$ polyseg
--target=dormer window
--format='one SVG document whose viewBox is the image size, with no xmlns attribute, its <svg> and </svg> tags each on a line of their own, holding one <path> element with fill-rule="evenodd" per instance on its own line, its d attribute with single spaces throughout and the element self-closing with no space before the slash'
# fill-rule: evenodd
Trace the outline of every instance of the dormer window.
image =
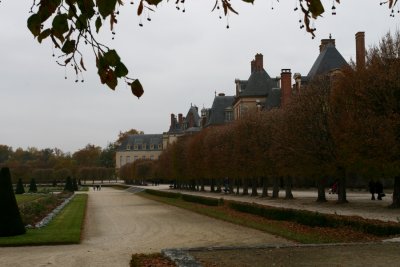
<svg viewBox="0 0 400 267">
<path fill-rule="evenodd" d="M 126 146 L 126 150 L 131 150 L 131 146 L 129 144 Z"/>
<path fill-rule="evenodd" d="M 148 145 L 144 144 L 142 146 L 142 150 L 146 150 L 147 146 Z"/>
<path fill-rule="evenodd" d="M 162 144 L 158 144 L 158 149 L 161 150 L 162 148 Z"/>
<path fill-rule="evenodd" d="M 154 150 L 154 144 L 151 144 L 150 147 L 151 150 Z"/>
<path fill-rule="evenodd" d="M 134 150 L 138 150 L 138 145 L 134 145 Z"/>
</svg>

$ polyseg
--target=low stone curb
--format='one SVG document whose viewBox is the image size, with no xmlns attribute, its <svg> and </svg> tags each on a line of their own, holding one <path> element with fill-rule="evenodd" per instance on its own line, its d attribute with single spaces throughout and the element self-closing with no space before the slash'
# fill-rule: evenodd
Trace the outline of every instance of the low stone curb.
<svg viewBox="0 0 400 267">
<path fill-rule="evenodd" d="M 126 191 L 134 194 L 137 193 L 141 192 L 145 190 L 146 190 L 146 189 L 139 187 L 131 186 L 133 187 L 130 187 L 124 190 Z"/>
<path fill-rule="evenodd" d="M 188 250 L 182 249 L 165 249 L 161 250 L 161 252 L 164 256 L 169 258 L 170 259 L 175 262 L 178 267 L 202 267 L 202 265 L 192 256 L 188 253 Z"/>
<path fill-rule="evenodd" d="M 257 245 L 235 246 L 219 246 L 187 248 L 167 249 L 162 250 L 161 253 L 176 263 L 180 267 L 199 267 L 203 266 L 189 253 L 193 252 L 212 251 L 236 250 L 269 249 L 299 248 L 303 247 L 305 248 L 316 247 L 325 247 L 348 246 L 373 245 L 386 243 L 387 242 L 396 242 L 391 240 L 385 240 L 381 242 L 375 242 L 353 243 L 339 243 L 317 244 L 261 244 Z M 397 242 L 400 242 L 398 239 Z"/>
<path fill-rule="evenodd" d="M 75 196 L 75 194 L 72 195 L 72 196 L 66 199 L 58 206 L 54 209 L 45 217 L 39 222 L 35 224 L 35 228 L 41 228 L 45 226 L 61 211 Z"/>
</svg>

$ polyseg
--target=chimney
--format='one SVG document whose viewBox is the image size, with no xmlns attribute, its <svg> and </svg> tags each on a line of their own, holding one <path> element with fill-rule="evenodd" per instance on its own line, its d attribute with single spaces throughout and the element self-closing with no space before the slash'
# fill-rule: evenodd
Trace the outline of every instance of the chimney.
<svg viewBox="0 0 400 267">
<path fill-rule="evenodd" d="M 251 72 L 252 74 L 255 70 L 255 60 L 252 60 L 251 63 Z"/>
<path fill-rule="evenodd" d="M 223 93 L 219 93 L 218 96 L 225 96 L 225 94 Z"/>
<path fill-rule="evenodd" d="M 289 69 L 282 69 L 281 72 L 281 107 L 285 107 L 289 102 L 292 94 L 291 79 L 291 70 Z"/>
<path fill-rule="evenodd" d="M 178 116 L 178 122 L 181 127 L 183 126 L 183 117 L 182 113 L 179 113 Z"/>
<path fill-rule="evenodd" d="M 171 129 L 175 129 L 175 116 L 172 112 L 171 117 L 171 123 L 170 127 Z"/>
<path fill-rule="evenodd" d="M 262 71 L 263 69 L 263 55 L 261 54 L 256 54 L 255 57 L 255 62 L 254 71 Z"/>
<path fill-rule="evenodd" d="M 362 69 L 365 68 L 365 33 L 363 32 L 357 32 L 355 36 L 356 42 L 356 64 L 358 69 Z"/>
<path fill-rule="evenodd" d="M 333 44 L 331 45 L 335 46 L 335 39 L 328 38 L 330 39 L 322 39 L 321 41 L 321 45 L 319 46 L 320 54 L 324 49 L 325 51 L 325 49 L 328 44 Z"/>
</svg>

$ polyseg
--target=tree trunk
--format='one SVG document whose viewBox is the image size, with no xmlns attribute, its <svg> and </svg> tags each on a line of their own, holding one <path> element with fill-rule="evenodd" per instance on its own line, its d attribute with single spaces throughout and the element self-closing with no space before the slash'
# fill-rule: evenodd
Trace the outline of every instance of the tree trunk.
<svg viewBox="0 0 400 267">
<path fill-rule="evenodd" d="M 318 192 L 317 202 L 327 202 L 325 193 L 326 181 L 324 177 L 317 178 L 317 182 L 316 180 Z"/>
<path fill-rule="evenodd" d="M 243 191 L 242 195 L 246 195 L 250 194 L 248 192 L 248 181 L 247 179 L 243 179 Z"/>
<path fill-rule="evenodd" d="M 258 180 L 257 182 L 258 179 L 256 178 L 252 178 L 252 191 L 251 196 L 258 196 L 257 187 L 258 185 L 257 184 Z"/>
<path fill-rule="evenodd" d="M 216 192 L 219 193 L 223 192 L 222 191 L 221 186 L 221 179 L 217 179 L 217 188 Z"/>
<path fill-rule="evenodd" d="M 262 177 L 262 193 L 261 197 L 268 197 L 268 188 L 267 181 L 267 177 Z"/>
<path fill-rule="evenodd" d="M 337 171 L 338 179 L 338 199 L 337 203 L 348 203 L 346 195 L 346 172 L 345 168 L 342 167 L 338 167 Z"/>
<path fill-rule="evenodd" d="M 393 208 L 400 208 L 400 176 L 396 176 L 394 179 L 394 189 L 392 197 L 392 204 L 388 207 Z"/>
<path fill-rule="evenodd" d="M 234 179 L 230 178 L 229 178 L 228 182 L 229 180 L 229 192 L 227 193 L 232 194 L 233 194 L 234 188 Z"/>
<path fill-rule="evenodd" d="M 215 186 L 214 181 L 215 183 L 214 179 L 211 179 L 211 187 L 210 192 L 215 192 Z"/>
<path fill-rule="evenodd" d="M 291 176 L 287 176 L 287 178 L 286 176 L 284 181 L 285 191 L 285 199 L 293 199 L 292 188 L 292 178 Z"/>
<path fill-rule="evenodd" d="M 273 179 L 273 191 L 272 198 L 279 198 L 279 188 L 280 178 L 276 176 Z"/>
<path fill-rule="evenodd" d="M 202 177 L 201 182 L 201 189 L 199 190 L 204 191 L 205 191 L 204 183 L 204 179 Z"/>
</svg>

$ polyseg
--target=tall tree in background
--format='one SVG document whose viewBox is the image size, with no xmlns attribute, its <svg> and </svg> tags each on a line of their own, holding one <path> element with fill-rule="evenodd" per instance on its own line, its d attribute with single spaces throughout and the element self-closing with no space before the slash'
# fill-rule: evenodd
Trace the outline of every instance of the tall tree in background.
<svg viewBox="0 0 400 267">
<path fill-rule="evenodd" d="M 400 208 L 400 79 L 399 75 L 400 69 L 400 34 L 398 30 L 394 35 L 388 33 L 381 41 L 379 45 L 371 48 L 368 52 L 366 67 L 362 69 L 356 68 L 347 70 L 335 89 L 336 120 L 343 123 L 338 123 L 335 136 L 339 140 L 340 148 L 346 155 L 353 169 L 367 177 L 372 176 L 376 178 L 392 177 L 394 181 L 393 203 L 391 207 Z"/>
<path fill-rule="evenodd" d="M 0 145 L 0 164 L 5 163 L 11 156 L 13 152 L 12 147 L 10 147 L 6 145 Z"/>
<path fill-rule="evenodd" d="M 89 144 L 84 148 L 79 150 L 72 155 L 72 157 L 75 161 L 78 167 L 79 166 L 85 167 L 92 166 L 99 166 L 100 163 L 101 147 L 90 144 Z"/>
</svg>

